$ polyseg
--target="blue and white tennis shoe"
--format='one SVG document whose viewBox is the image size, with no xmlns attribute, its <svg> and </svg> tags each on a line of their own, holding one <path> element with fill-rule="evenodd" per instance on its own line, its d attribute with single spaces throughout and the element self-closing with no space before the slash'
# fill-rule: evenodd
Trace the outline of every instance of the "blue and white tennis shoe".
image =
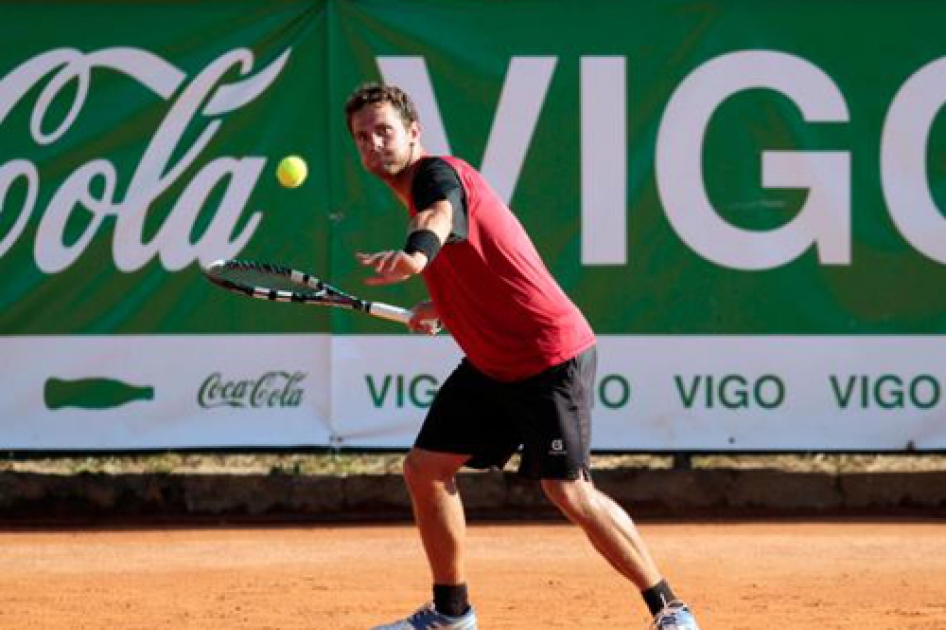
<svg viewBox="0 0 946 630">
<path fill-rule="evenodd" d="M 683 602 L 677 601 L 672 601 L 665 606 L 654 618 L 652 626 L 652 630 L 699 630 L 696 620 L 689 608 Z"/>
<path fill-rule="evenodd" d="M 387 625 L 377 626 L 371 630 L 478 630 L 475 611 L 472 606 L 463 616 L 454 617 L 438 613 L 431 602 L 419 609 L 409 617 Z"/>
</svg>

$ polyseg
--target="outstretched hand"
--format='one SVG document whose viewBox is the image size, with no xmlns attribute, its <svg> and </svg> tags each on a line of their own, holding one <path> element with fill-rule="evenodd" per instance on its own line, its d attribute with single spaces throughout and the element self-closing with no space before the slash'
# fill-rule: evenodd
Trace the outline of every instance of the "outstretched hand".
<svg viewBox="0 0 946 630">
<path fill-rule="evenodd" d="M 369 285 L 387 285 L 402 282 L 421 271 L 426 263 L 426 257 L 423 253 L 417 252 L 409 254 L 402 250 L 390 250 L 374 253 L 357 253 L 356 257 L 363 266 L 371 267 L 376 275 L 366 279 L 365 283 Z"/>
</svg>

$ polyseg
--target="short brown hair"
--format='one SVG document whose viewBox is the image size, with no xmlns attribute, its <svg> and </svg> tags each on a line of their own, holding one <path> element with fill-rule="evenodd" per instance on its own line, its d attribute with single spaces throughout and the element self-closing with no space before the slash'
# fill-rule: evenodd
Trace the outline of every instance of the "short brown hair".
<svg viewBox="0 0 946 630">
<path fill-rule="evenodd" d="M 407 93 L 397 86 L 374 83 L 367 83 L 362 85 L 351 94 L 345 104 L 346 119 L 349 130 L 351 132 L 351 119 L 354 114 L 369 105 L 384 103 L 389 103 L 399 115 L 406 127 L 419 120 L 415 105 Z"/>
</svg>

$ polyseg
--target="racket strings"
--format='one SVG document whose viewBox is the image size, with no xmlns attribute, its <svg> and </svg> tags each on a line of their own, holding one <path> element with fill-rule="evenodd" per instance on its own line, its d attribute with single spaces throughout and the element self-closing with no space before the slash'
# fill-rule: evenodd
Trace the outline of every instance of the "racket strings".
<svg viewBox="0 0 946 630">
<path fill-rule="evenodd" d="M 294 282 L 290 276 L 257 270 L 228 270 L 219 274 L 220 279 L 249 287 L 264 289 L 280 292 L 295 292 L 318 293 L 318 289 L 313 289 L 312 287 Z"/>
<path fill-rule="evenodd" d="M 359 309 L 365 308 L 362 300 L 343 292 L 313 276 L 284 266 L 253 261 L 239 260 L 231 260 L 211 270 L 211 277 L 231 287 L 254 296 L 279 301 L 313 301 Z"/>
</svg>

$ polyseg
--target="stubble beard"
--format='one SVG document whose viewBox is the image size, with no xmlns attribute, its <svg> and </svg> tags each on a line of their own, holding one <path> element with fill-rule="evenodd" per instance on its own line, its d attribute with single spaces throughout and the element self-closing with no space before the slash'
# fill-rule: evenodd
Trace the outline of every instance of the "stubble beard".
<svg viewBox="0 0 946 630">
<path fill-rule="evenodd" d="M 384 180 L 392 182 L 398 179 L 404 173 L 408 170 L 413 161 L 415 145 L 411 144 L 403 160 L 396 154 L 391 161 L 385 161 L 383 158 L 379 160 L 378 166 L 373 170 L 377 176 Z"/>
</svg>

